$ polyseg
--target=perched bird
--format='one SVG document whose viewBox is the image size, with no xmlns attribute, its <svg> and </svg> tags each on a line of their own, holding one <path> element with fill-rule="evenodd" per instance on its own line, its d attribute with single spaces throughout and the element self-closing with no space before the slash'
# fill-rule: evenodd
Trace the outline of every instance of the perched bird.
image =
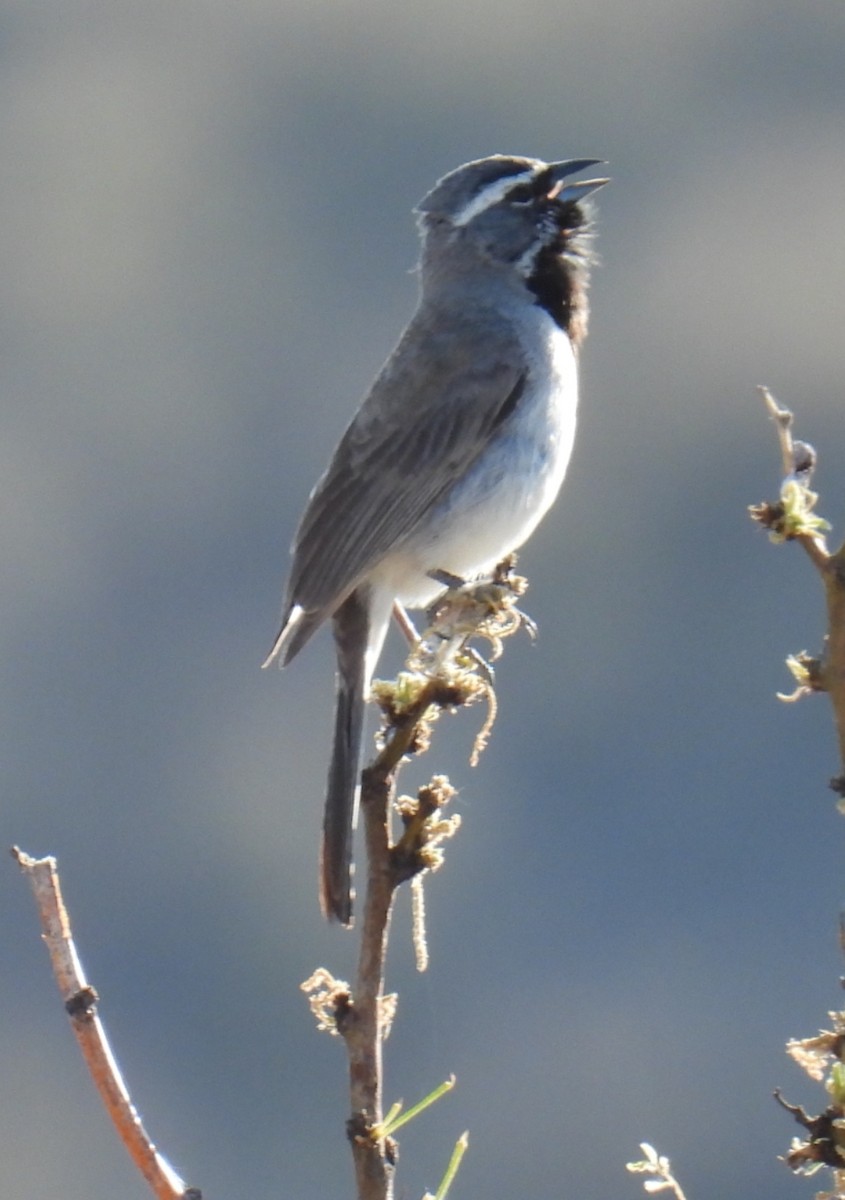
<svg viewBox="0 0 845 1200">
<path fill-rule="evenodd" d="M 412 319 L 342 437 L 328 467 L 312 493 L 295 537 L 280 632 L 266 663 L 288 664 L 322 623 L 331 617 L 337 654 L 336 718 L 325 809 L 321 866 L 321 903 L 327 916 L 349 925 L 352 911 L 352 843 L 358 798 L 365 702 L 394 604 L 425 607 L 444 586 L 431 577 L 439 572 L 467 580 L 482 576 L 529 537 L 558 494 L 569 460 L 575 430 L 578 350 L 587 330 L 590 215 L 585 199 L 608 180 L 566 181 L 600 160 L 545 161 L 498 155 L 465 164 L 440 179 L 416 208 L 422 247 L 419 269 L 420 299 Z"/>
</svg>

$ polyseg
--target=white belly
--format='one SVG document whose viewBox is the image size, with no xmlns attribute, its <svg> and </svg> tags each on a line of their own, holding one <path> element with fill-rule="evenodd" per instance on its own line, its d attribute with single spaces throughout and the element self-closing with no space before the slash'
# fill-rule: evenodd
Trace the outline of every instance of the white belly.
<svg viewBox="0 0 845 1200">
<path fill-rule="evenodd" d="M 454 486 L 410 541 L 389 556 L 373 574 L 373 581 L 411 607 L 428 604 L 441 588 L 427 577 L 430 571 L 443 570 L 467 580 L 484 574 L 527 540 L 558 494 L 570 457 L 574 438 L 577 402 L 577 365 L 569 339 L 550 319 L 530 342 L 529 376 L 516 413 L 494 438 L 467 476 Z"/>
</svg>

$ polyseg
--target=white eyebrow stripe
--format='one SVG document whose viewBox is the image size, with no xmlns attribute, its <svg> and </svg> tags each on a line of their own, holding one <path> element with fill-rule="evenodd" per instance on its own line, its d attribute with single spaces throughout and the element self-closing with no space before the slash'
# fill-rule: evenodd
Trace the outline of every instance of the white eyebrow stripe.
<svg viewBox="0 0 845 1200">
<path fill-rule="evenodd" d="M 457 227 L 464 226 L 482 211 L 502 200 L 512 188 L 522 183 L 530 180 L 536 175 L 536 168 L 532 168 L 523 172 L 505 177 L 486 185 L 452 220 L 452 224 Z"/>
</svg>

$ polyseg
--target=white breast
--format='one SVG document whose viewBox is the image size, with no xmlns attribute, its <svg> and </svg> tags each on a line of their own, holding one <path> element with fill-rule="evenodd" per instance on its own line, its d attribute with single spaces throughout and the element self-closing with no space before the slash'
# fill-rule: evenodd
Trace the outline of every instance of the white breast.
<svg viewBox="0 0 845 1200">
<path fill-rule="evenodd" d="M 531 309 L 520 333 L 529 374 L 515 415 L 498 434 L 464 480 L 452 492 L 410 544 L 388 558 L 375 574 L 378 583 L 411 607 L 428 604 L 440 588 L 426 577 L 430 570 L 444 570 L 467 580 L 484 574 L 528 539 L 557 496 L 570 458 L 575 432 L 577 401 L 577 362 L 568 336 L 540 308 Z"/>
</svg>

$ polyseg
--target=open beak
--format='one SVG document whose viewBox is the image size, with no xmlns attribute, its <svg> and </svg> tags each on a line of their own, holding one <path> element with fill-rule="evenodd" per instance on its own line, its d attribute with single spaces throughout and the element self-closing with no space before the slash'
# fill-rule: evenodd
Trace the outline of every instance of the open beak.
<svg viewBox="0 0 845 1200">
<path fill-rule="evenodd" d="M 551 186 L 547 197 L 566 203 L 583 199 L 609 182 L 609 178 L 601 178 L 566 184 L 565 180 L 570 176 L 593 166 L 601 164 L 604 160 L 568 160 L 551 164 L 548 169 Z"/>
</svg>

